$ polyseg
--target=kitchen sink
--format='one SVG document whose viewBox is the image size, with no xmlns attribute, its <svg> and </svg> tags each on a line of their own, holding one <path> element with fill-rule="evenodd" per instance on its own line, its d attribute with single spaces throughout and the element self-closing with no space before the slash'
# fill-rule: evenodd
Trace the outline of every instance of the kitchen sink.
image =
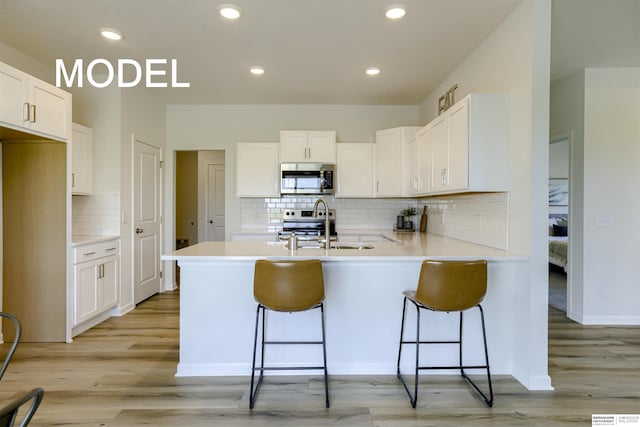
<svg viewBox="0 0 640 427">
<path fill-rule="evenodd" d="M 362 242 L 356 242 L 352 243 L 348 242 L 336 242 L 331 244 L 331 248 L 336 249 L 354 249 L 358 250 L 367 249 L 372 249 L 375 247 L 371 244 Z"/>
</svg>

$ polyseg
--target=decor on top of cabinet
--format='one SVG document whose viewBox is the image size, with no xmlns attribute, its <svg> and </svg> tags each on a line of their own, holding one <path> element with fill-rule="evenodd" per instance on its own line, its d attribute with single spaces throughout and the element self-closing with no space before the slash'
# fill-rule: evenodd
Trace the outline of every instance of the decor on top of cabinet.
<svg viewBox="0 0 640 427">
<path fill-rule="evenodd" d="M 459 86 L 456 84 L 450 88 L 447 92 L 438 99 L 438 115 L 449 109 L 449 108 L 455 104 L 455 99 L 454 92 Z"/>
</svg>

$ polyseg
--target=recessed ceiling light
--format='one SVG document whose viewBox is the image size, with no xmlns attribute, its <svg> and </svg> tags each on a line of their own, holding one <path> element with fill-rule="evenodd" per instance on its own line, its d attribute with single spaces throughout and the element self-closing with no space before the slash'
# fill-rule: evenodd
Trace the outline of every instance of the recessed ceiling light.
<svg viewBox="0 0 640 427">
<path fill-rule="evenodd" d="M 250 68 L 250 72 L 255 75 L 260 75 L 264 74 L 265 71 L 263 67 L 259 66 L 253 66 Z"/>
<path fill-rule="evenodd" d="M 108 28 L 101 28 L 100 31 L 101 35 L 105 38 L 111 40 L 116 40 L 114 41 L 120 40 L 123 38 L 122 34 L 118 31 L 114 29 Z"/>
<path fill-rule="evenodd" d="M 240 8 L 234 5 L 230 4 L 223 4 L 219 6 L 219 13 L 225 18 L 230 20 L 234 20 L 239 18 L 241 14 Z"/>
<path fill-rule="evenodd" d="M 406 8 L 404 5 L 400 4 L 394 4 L 387 7 L 386 10 L 385 14 L 387 18 L 394 20 L 402 18 L 406 13 Z"/>
<path fill-rule="evenodd" d="M 375 76 L 380 74 L 380 69 L 375 67 L 371 67 L 366 69 L 366 74 L 370 76 Z"/>
</svg>

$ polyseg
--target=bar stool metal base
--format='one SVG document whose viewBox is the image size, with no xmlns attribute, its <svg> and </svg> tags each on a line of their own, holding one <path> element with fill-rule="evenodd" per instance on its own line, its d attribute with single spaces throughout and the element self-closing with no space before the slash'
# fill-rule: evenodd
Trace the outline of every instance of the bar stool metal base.
<svg viewBox="0 0 640 427">
<path fill-rule="evenodd" d="M 265 341 L 265 313 L 268 308 L 261 304 L 258 304 L 256 316 L 253 357 L 250 392 L 250 409 L 254 408 L 256 398 L 264 377 L 264 371 L 271 370 L 323 370 L 324 374 L 325 396 L 325 407 L 330 408 L 328 385 L 328 377 L 326 359 L 326 344 L 325 335 L 324 306 L 322 302 L 308 310 L 319 308 L 321 312 L 322 336 L 322 341 Z M 322 345 L 323 351 L 323 366 L 301 366 L 279 367 L 264 367 L 264 359 L 265 345 Z M 258 328 L 260 321 L 260 316 L 262 319 L 261 357 L 260 366 L 256 367 L 257 346 L 258 338 Z M 260 371 L 257 383 L 255 380 L 255 375 L 256 371 Z M 262 311 L 262 316 L 259 315 Z"/>
<path fill-rule="evenodd" d="M 493 392 L 489 365 L 485 326 L 483 309 L 479 303 L 477 306 L 480 311 L 483 336 L 485 359 L 486 365 L 462 365 L 462 343 L 463 311 L 459 312 L 460 316 L 459 327 L 459 336 L 458 340 L 448 341 L 420 341 L 420 310 L 433 310 L 418 303 L 405 296 L 403 304 L 403 311 L 397 367 L 397 375 L 409 397 L 412 407 L 415 408 L 417 403 L 418 394 L 419 370 L 459 369 L 462 377 L 480 394 L 487 406 L 492 407 L 493 403 Z M 419 366 L 419 350 L 421 344 L 457 344 L 459 348 L 459 364 L 455 366 Z M 400 367 L 402 347 L 405 344 L 412 344 L 416 346 L 415 363 L 415 379 L 413 396 L 400 371 Z M 407 300 L 411 301 L 416 308 L 416 341 L 404 341 L 404 329 Z M 486 369 L 489 392 L 489 396 L 486 395 L 466 373 L 464 369 Z"/>
</svg>

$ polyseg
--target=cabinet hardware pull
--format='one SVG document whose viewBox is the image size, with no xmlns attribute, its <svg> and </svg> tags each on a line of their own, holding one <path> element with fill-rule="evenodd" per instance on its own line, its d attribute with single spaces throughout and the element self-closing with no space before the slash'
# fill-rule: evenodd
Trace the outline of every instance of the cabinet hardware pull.
<svg viewBox="0 0 640 427">
<path fill-rule="evenodd" d="M 90 252 L 82 254 L 85 256 L 88 256 L 96 254 L 96 252 L 94 251 L 92 251 Z"/>
<path fill-rule="evenodd" d="M 308 158 L 311 159 L 311 149 L 309 146 L 308 151 Z"/>
<path fill-rule="evenodd" d="M 116 247 L 111 247 L 113 248 L 107 248 L 106 251 L 113 251 L 117 249 Z"/>
<path fill-rule="evenodd" d="M 30 123 L 36 123 L 36 105 L 31 105 L 31 110 L 33 114 L 31 115 L 33 116 L 30 121 L 32 122 Z"/>
<path fill-rule="evenodd" d="M 30 121 L 30 116 L 29 118 L 30 110 L 30 104 L 26 102 L 25 101 L 23 108 L 23 121 L 27 121 L 26 122 Z"/>
<path fill-rule="evenodd" d="M 75 173 L 72 173 L 72 188 L 76 187 L 75 186 Z"/>
<path fill-rule="evenodd" d="M 376 181 L 376 192 L 379 192 L 379 181 Z"/>
</svg>

